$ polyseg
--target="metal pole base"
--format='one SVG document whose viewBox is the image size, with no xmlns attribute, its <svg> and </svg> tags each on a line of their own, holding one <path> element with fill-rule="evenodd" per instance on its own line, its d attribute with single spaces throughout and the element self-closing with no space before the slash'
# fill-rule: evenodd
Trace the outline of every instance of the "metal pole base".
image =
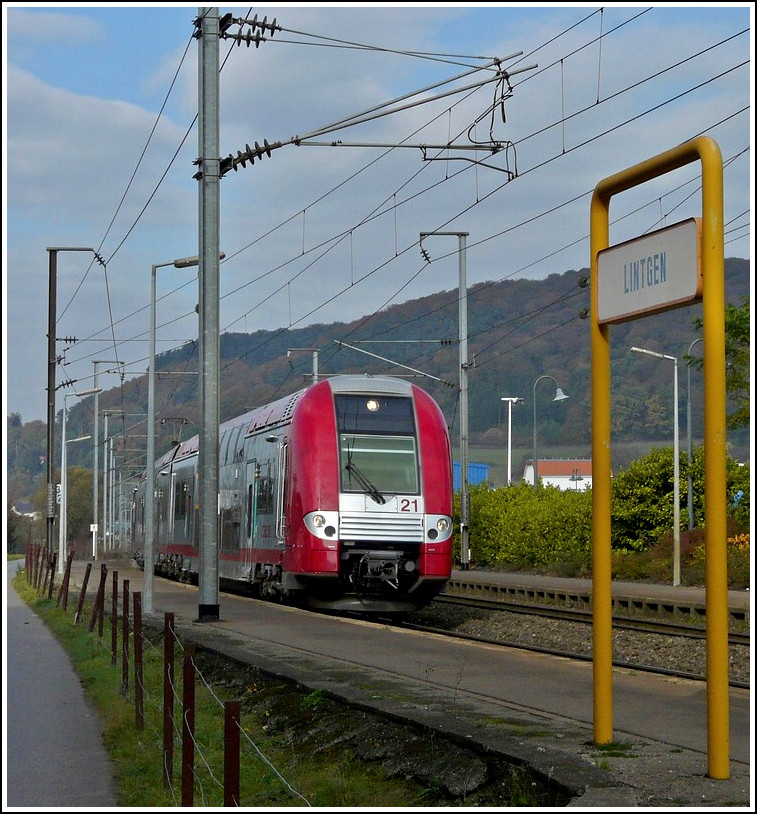
<svg viewBox="0 0 757 814">
<path fill-rule="evenodd" d="M 209 605 L 200 604 L 199 609 L 199 614 L 196 621 L 201 622 L 219 621 L 219 604 Z"/>
</svg>

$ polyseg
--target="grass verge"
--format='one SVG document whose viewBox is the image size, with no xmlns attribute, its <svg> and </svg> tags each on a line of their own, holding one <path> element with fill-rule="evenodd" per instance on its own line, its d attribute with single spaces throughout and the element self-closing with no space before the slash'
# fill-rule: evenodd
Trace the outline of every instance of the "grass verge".
<svg viewBox="0 0 757 814">
<path fill-rule="evenodd" d="M 222 807 L 224 766 L 223 701 L 241 701 L 240 806 L 278 808 L 308 806 L 332 808 L 440 806 L 450 802 L 433 782 L 424 783 L 403 777 L 388 777 L 380 766 L 362 761 L 330 734 L 325 742 L 302 749 L 292 734 L 291 719 L 296 717 L 299 732 L 317 732 L 326 700 L 291 689 L 285 698 L 280 687 L 265 686 L 265 679 L 254 680 L 235 671 L 229 680 L 229 666 L 214 674 L 211 666 L 198 657 L 199 671 L 196 686 L 193 804 L 199 807 Z M 175 725 L 172 782 L 166 786 L 163 774 L 163 656 L 162 631 L 147 631 L 143 638 L 144 727 L 137 730 L 132 677 L 124 689 L 121 663 L 113 664 L 108 618 L 103 638 L 87 629 L 92 606 L 86 607 L 76 626 L 73 611 L 59 608 L 54 599 L 42 598 L 21 569 L 12 584 L 23 600 L 40 617 L 64 647 L 91 703 L 99 712 L 105 745 L 113 764 L 119 806 L 132 808 L 181 806 L 181 724 L 182 720 L 181 655 L 178 646 L 175 669 Z M 279 722 L 272 715 L 273 703 L 264 703 L 265 695 L 275 699 Z M 280 725 L 281 718 L 287 717 L 287 726 Z"/>
</svg>

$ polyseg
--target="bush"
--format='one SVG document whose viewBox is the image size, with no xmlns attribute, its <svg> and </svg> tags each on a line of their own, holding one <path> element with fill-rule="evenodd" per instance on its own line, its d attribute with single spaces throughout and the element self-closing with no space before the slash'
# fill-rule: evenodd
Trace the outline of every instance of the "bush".
<svg viewBox="0 0 757 814">
<path fill-rule="evenodd" d="M 750 587 L 751 560 L 750 553 L 750 534 L 735 534 L 727 538 L 726 556 L 727 560 L 728 586 L 733 589 L 742 589 Z M 697 569 L 704 575 L 706 571 L 706 545 L 702 543 L 691 552 L 690 561 L 692 568 Z"/>
<path fill-rule="evenodd" d="M 480 565 L 489 566 L 523 568 L 545 567 L 559 563 L 571 563 L 571 569 L 588 566 L 591 556 L 591 492 L 562 491 L 551 486 L 537 490 L 527 484 L 490 489 L 484 484 L 473 487 L 470 491 L 470 525 L 471 559 Z"/>
<path fill-rule="evenodd" d="M 643 458 L 633 462 L 628 469 L 614 478 L 612 484 L 612 550 L 642 551 L 654 544 L 673 525 L 673 448 L 657 448 Z"/>
<path fill-rule="evenodd" d="M 544 487 L 537 490 L 524 482 L 516 486 L 492 488 L 486 482 L 469 488 L 470 510 L 470 563 L 483 567 L 545 571 L 563 576 L 587 576 L 591 574 L 592 552 L 592 491 L 559 490 L 555 487 Z M 618 475 L 612 482 L 612 572 L 615 579 L 635 579 L 664 582 L 672 579 L 673 561 L 673 451 L 672 447 L 656 449 Z M 750 578 L 749 538 L 750 506 L 750 466 L 726 458 L 727 522 L 729 540 L 739 540 L 728 545 L 728 577 L 730 587 L 748 587 Z M 685 505 L 681 506 L 680 521 L 681 578 L 684 584 L 704 584 L 704 455 L 701 447 L 693 451 L 691 471 L 693 515 L 699 526 L 688 531 L 688 513 Z M 684 454 L 680 463 L 680 502 L 687 504 L 688 461 Z M 460 509 L 458 491 L 455 510 L 458 523 L 455 544 L 458 558 L 460 553 L 459 523 Z"/>
</svg>

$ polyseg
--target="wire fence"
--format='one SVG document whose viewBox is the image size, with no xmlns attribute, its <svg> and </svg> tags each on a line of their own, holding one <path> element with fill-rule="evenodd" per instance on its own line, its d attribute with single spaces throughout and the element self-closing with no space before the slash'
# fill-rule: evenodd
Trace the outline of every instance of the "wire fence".
<svg viewBox="0 0 757 814">
<path fill-rule="evenodd" d="M 242 807 L 245 791 L 241 785 L 244 777 L 260 779 L 260 774 L 251 769 L 263 763 L 270 777 L 301 805 L 312 806 L 310 802 L 291 785 L 264 752 L 241 721 L 242 703 L 237 699 L 221 699 L 215 691 L 212 682 L 199 668 L 195 645 L 183 642 L 176 633 L 174 613 L 165 613 L 163 631 L 142 625 L 142 592 L 131 592 L 129 579 L 119 580 L 117 570 L 111 573 L 109 602 L 107 565 L 102 563 L 94 596 L 87 602 L 88 588 L 93 568 L 88 562 L 72 619 L 74 627 L 86 622 L 88 632 L 94 635 L 105 645 L 106 605 L 109 609 L 111 665 L 117 670 L 120 660 L 121 674 L 120 692 L 134 707 L 134 726 L 146 743 L 153 745 L 161 753 L 163 782 L 176 806 L 210 805 L 222 796 L 224 807 Z M 55 579 L 58 554 L 44 546 L 30 543 L 25 551 L 25 571 L 27 580 L 37 592 L 67 612 L 74 552 L 69 550 L 64 572 L 56 593 Z M 176 658 L 181 658 L 181 682 L 176 682 Z M 173 769 L 178 755 L 178 777 Z"/>
</svg>

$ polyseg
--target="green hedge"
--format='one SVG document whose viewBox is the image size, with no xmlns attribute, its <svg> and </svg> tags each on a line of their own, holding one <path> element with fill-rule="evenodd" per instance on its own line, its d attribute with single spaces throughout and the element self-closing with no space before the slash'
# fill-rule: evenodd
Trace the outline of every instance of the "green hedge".
<svg viewBox="0 0 757 814">
<path fill-rule="evenodd" d="M 478 566 L 540 569 L 570 563 L 574 572 L 590 571 L 592 552 L 592 490 L 561 490 L 555 487 L 543 487 L 537 490 L 527 484 L 495 488 L 484 482 L 469 488 L 470 506 L 469 546 L 471 563 Z M 614 553 L 632 553 L 647 552 L 672 530 L 674 484 L 673 447 L 656 449 L 612 479 L 612 548 Z M 726 476 L 727 509 L 729 524 L 748 532 L 750 520 L 750 467 L 727 457 Z M 693 450 L 692 477 L 694 527 L 704 526 L 704 455 L 701 447 Z M 680 512 L 681 531 L 688 529 L 688 461 L 684 452 L 679 464 Z M 459 560 L 460 548 L 459 525 L 460 511 L 459 492 L 456 496 L 456 552 Z"/>
</svg>

